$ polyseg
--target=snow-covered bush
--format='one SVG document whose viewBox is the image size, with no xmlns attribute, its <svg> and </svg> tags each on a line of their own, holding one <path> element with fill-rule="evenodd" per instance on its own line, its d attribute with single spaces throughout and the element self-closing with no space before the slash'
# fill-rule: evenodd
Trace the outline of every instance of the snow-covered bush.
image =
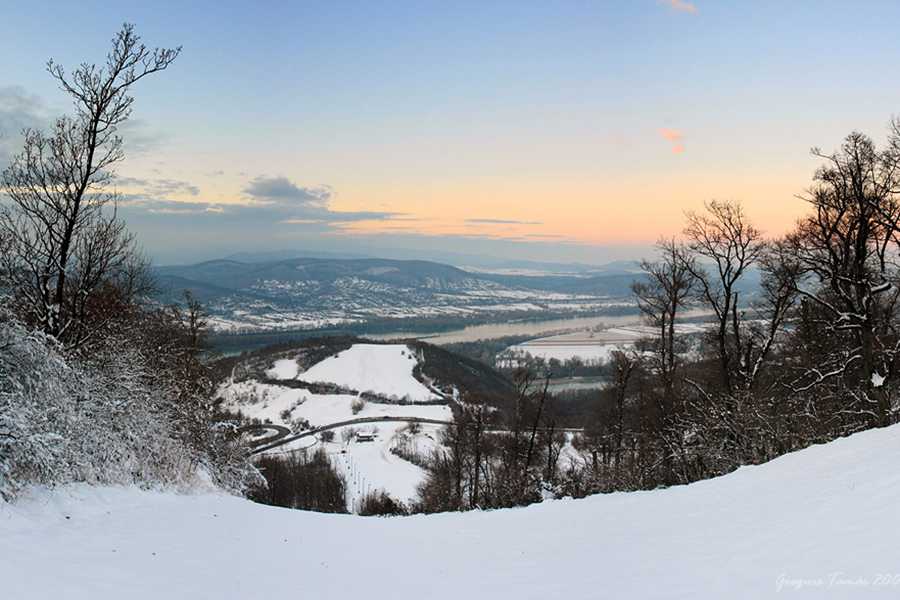
<svg viewBox="0 0 900 600">
<path fill-rule="evenodd" d="M 23 328 L 8 320 L 8 315 L 4 315 L 0 326 L 0 495 L 6 498 L 13 496 L 24 484 L 48 482 L 65 468 L 65 431 L 71 427 L 67 418 L 73 404 L 70 392 L 73 374 L 56 350 L 52 341 L 42 334 L 26 332 Z"/>
<path fill-rule="evenodd" d="M 14 497 L 25 486 L 31 484 L 51 485 L 75 481 L 109 484 L 135 483 L 165 486 L 191 485 L 197 482 L 196 459 L 188 448 L 172 437 L 161 407 L 166 400 L 151 389 L 141 385 L 138 372 L 112 364 L 101 372 L 90 362 L 80 364 L 65 359 L 54 340 L 42 334 L 28 331 L 8 318 L 0 326 L 0 493 L 6 498 Z"/>
<path fill-rule="evenodd" d="M 147 360 L 138 349 L 119 340 L 108 339 L 89 354 L 66 355 L 52 337 L 27 330 L 7 314 L 0 315 L 0 495 L 11 500 L 27 485 L 53 485 L 77 481 L 95 484 L 136 484 L 146 487 L 193 488 L 212 484 L 239 491 L 252 481 L 253 472 L 230 424 L 216 424 L 211 412 L 199 402 L 194 405 L 161 381 L 160 375 L 147 368 Z"/>
</svg>

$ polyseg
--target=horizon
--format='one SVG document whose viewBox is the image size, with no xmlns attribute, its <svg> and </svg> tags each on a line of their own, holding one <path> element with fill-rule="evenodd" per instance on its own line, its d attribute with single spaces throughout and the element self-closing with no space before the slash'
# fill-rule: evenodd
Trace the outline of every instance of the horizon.
<svg viewBox="0 0 900 600">
<path fill-rule="evenodd" d="M 23 127 L 46 127 L 55 117 L 72 113 L 69 100 L 45 69 L 49 58 L 71 71 L 83 62 L 103 64 L 111 37 L 128 21 L 148 47 L 184 47 L 172 67 L 136 85 L 133 117 L 121 129 L 127 157 L 119 166 L 120 213 L 156 264 L 192 263 L 234 254 L 310 248 L 383 257 L 466 254 L 557 263 L 603 264 L 649 257 L 656 239 L 681 235 L 685 210 L 701 210 L 706 200 L 740 200 L 750 218 L 772 237 L 788 231 L 807 208 L 801 196 L 822 161 L 809 153 L 812 146 L 830 154 L 855 129 L 881 143 L 900 94 L 900 83 L 887 76 L 900 45 L 889 24 L 900 18 L 900 6 L 890 2 L 818 3 L 814 9 L 774 2 L 722 3 L 651 0 L 570 6 L 501 2 L 443 5 L 410 3 L 211 6 L 201 2 L 123 6 L 104 0 L 73 4 L 54 0 L 4 8 L 5 34 L 0 46 L 0 169 L 20 150 Z"/>
</svg>

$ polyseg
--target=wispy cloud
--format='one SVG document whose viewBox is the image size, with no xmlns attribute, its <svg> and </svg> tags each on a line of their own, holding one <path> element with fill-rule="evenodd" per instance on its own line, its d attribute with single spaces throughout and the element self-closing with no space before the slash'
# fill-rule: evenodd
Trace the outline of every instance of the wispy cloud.
<svg viewBox="0 0 900 600">
<path fill-rule="evenodd" d="M 563 242 L 577 244 L 581 242 L 569 236 L 554 234 L 527 234 L 521 236 L 500 238 L 506 241 L 531 242 Z"/>
<path fill-rule="evenodd" d="M 388 221 L 401 215 L 387 212 L 335 211 L 328 206 L 335 193 L 329 185 L 312 188 L 298 186 L 285 177 L 258 177 L 247 184 L 242 191 L 244 199 L 238 202 L 211 202 L 202 198 L 203 194 L 199 188 L 187 182 L 163 179 L 121 178 L 118 183 L 128 191 L 122 195 L 122 207 L 136 219 L 167 220 L 171 227 L 190 227 L 198 229 L 279 227 L 297 231 L 337 231 L 352 223 L 372 221 Z"/>
<path fill-rule="evenodd" d="M 673 130 L 661 129 L 657 132 L 665 137 L 670 142 L 673 144 L 672 151 L 673 154 L 677 154 L 683 152 L 683 147 L 680 140 L 685 134 L 681 132 Z"/>
<path fill-rule="evenodd" d="M 25 128 L 46 128 L 52 120 L 40 97 L 34 94 L 30 94 L 20 86 L 0 87 L 0 170 L 4 169 L 9 163 L 14 155 L 21 150 L 22 139 L 21 134 Z"/>
<path fill-rule="evenodd" d="M 126 153 L 131 156 L 160 152 L 160 149 L 172 140 L 172 136 L 162 131 L 154 130 L 150 124 L 140 119 L 132 118 L 119 125 L 118 129 L 123 141 Z"/>
<path fill-rule="evenodd" d="M 658 0 L 656 4 L 661 4 L 670 6 L 674 12 L 682 12 L 697 13 L 696 9 L 692 3 L 688 2 L 683 2 L 680 0 Z"/>
<path fill-rule="evenodd" d="M 140 194 L 130 193 L 124 195 L 123 199 L 127 201 L 134 201 L 142 198 L 146 200 L 167 200 L 174 196 L 199 196 L 200 192 L 199 188 L 187 182 L 168 179 L 156 179 L 152 180 L 129 177 L 124 177 L 116 179 L 119 185 L 131 190 L 140 190 Z"/>
<path fill-rule="evenodd" d="M 524 225 L 541 225 L 544 223 L 538 222 L 531 222 L 512 220 L 486 219 L 467 219 L 463 221 L 467 223 L 480 224 L 501 224 Z"/>
</svg>

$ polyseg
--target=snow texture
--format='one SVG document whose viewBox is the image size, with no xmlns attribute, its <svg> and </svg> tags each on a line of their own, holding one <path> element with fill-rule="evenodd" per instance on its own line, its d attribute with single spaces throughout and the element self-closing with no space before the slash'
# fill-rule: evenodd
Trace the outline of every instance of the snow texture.
<svg viewBox="0 0 900 600">
<path fill-rule="evenodd" d="M 362 496 L 380 489 L 406 504 L 417 498 L 416 488 L 425 481 L 426 473 L 419 467 L 393 454 L 390 449 L 400 445 L 421 456 L 426 456 L 437 447 L 439 424 L 421 424 L 417 434 L 408 433 L 406 422 L 384 421 L 334 429 L 334 443 L 308 437 L 272 450 L 276 454 L 323 447 L 348 482 L 347 509 L 353 511 Z M 387 404 L 365 401 L 354 395 L 342 394 L 318 394 L 305 390 L 251 380 L 226 384 L 219 391 L 226 409 L 243 414 L 247 418 L 294 427 L 294 423 L 308 423 L 311 429 L 355 419 L 380 419 L 384 417 L 411 417 L 442 421 L 452 421 L 450 406 L 438 404 Z M 437 397 L 412 376 L 412 370 L 418 361 L 405 345 L 357 344 L 336 356 L 320 362 L 298 377 L 305 380 L 326 382 L 361 391 L 372 391 L 383 396 L 406 396 L 415 401 L 432 400 Z M 284 380 L 297 377 L 297 362 L 292 359 L 280 359 L 267 373 L 271 378 Z M 347 430 L 377 434 L 372 442 L 359 442 Z"/>
<path fill-rule="evenodd" d="M 267 372 L 267 376 L 273 379 L 283 380 L 294 379 L 299 375 L 299 366 L 296 361 L 297 360 L 287 358 L 276 361 L 272 368 Z"/>
<path fill-rule="evenodd" d="M 428 401 L 440 398 L 413 376 L 413 368 L 417 365 L 417 360 L 408 347 L 402 344 L 383 345 L 375 344 L 355 344 L 350 348 L 341 352 L 337 356 L 328 358 L 318 363 L 299 376 L 303 381 L 312 382 L 331 383 L 361 392 L 374 391 L 386 396 L 407 397 L 413 401 Z"/>
<path fill-rule="evenodd" d="M 344 595 L 397 599 L 418 598 L 665 598 L 754 599 L 776 597 L 833 598 L 895 598 L 900 596 L 900 520 L 895 509 L 900 501 L 900 426 L 864 432 L 711 480 L 657 491 L 603 495 L 580 500 L 550 501 L 520 509 L 391 518 L 317 514 L 263 506 L 225 495 L 186 496 L 138 489 L 71 486 L 49 491 L 38 489 L 13 504 L 0 502 L 0 577 L 3 598 L 179 599 L 311 598 Z"/>
</svg>

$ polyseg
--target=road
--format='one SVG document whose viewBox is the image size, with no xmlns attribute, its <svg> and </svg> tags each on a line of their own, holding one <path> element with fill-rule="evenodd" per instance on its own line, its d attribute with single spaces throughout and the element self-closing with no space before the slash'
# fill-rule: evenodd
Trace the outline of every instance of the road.
<svg viewBox="0 0 900 600">
<path fill-rule="evenodd" d="M 292 432 L 288 427 L 280 425 L 270 424 L 259 424 L 257 425 L 246 425 L 238 428 L 237 434 L 250 433 L 258 433 L 271 430 L 275 432 L 273 435 L 260 439 L 251 440 L 248 445 L 252 448 L 270 444 L 287 436 Z"/>
<path fill-rule="evenodd" d="M 449 421 L 415 417 L 389 416 L 376 417 L 358 418 L 335 423 L 302 432 L 297 434 L 267 438 L 263 441 L 266 445 L 256 444 L 251 454 L 258 454 L 273 449 L 302 438 L 315 435 L 324 431 L 351 425 L 385 422 L 412 422 L 429 424 L 446 425 L 453 424 Z M 288 429 L 285 427 L 274 425 L 267 425 L 259 427 L 266 427 Z"/>
</svg>

